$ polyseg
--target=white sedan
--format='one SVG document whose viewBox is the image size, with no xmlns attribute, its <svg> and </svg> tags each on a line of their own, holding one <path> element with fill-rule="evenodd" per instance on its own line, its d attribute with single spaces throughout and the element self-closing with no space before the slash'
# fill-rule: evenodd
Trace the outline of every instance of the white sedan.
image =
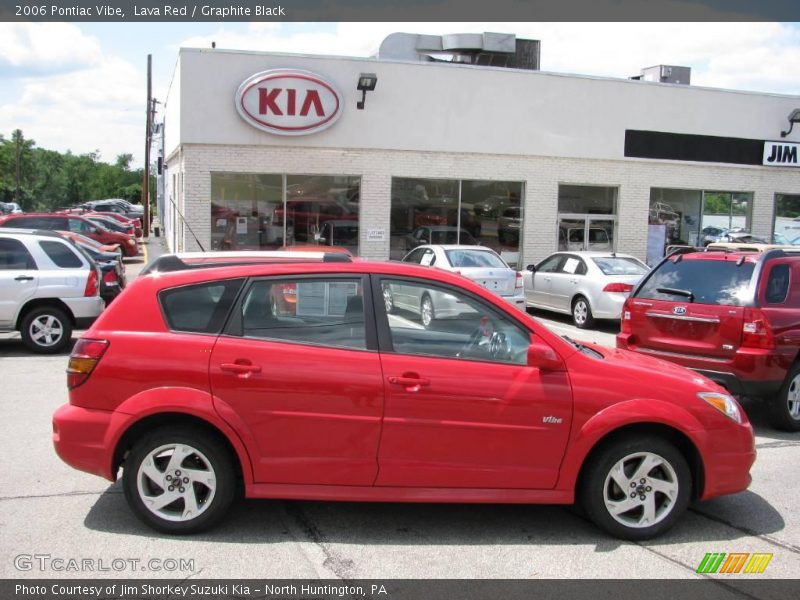
<svg viewBox="0 0 800 600">
<path fill-rule="evenodd" d="M 574 324 L 580 328 L 592 327 L 595 319 L 620 319 L 623 304 L 633 288 L 649 270 L 645 264 L 633 256 L 609 252 L 578 251 L 554 253 L 536 265 L 529 265 L 523 275 L 526 301 L 528 306 L 572 315 Z"/>
<path fill-rule="evenodd" d="M 409 252 L 402 260 L 411 263 L 440 268 L 461 274 L 486 288 L 523 311 L 526 307 L 522 275 L 513 269 L 495 252 L 489 248 L 481 246 L 457 245 L 423 245 Z M 390 297 L 385 297 L 387 310 L 398 308 L 419 314 L 423 325 L 428 328 L 435 319 L 457 316 L 465 307 L 453 305 L 450 295 L 444 292 L 438 293 L 433 297 L 429 295 L 419 297 L 419 287 L 393 286 Z"/>
</svg>

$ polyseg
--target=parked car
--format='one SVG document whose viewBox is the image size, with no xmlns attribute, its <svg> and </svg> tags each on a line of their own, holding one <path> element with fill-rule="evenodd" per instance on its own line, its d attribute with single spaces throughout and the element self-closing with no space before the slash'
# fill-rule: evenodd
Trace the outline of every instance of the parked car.
<svg viewBox="0 0 800 600">
<path fill-rule="evenodd" d="M 99 294 L 100 274 L 97 267 L 90 258 L 53 232 L 6 228 L 0 230 L 0 332 L 19 331 L 23 342 L 30 350 L 40 353 L 55 353 L 67 348 L 74 328 L 87 328 L 104 309 L 104 303 Z"/>
<path fill-rule="evenodd" d="M 132 223 L 122 223 L 112 218 L 103 216 L 96 213 L 85 213 L 84 217 L 90 221 L 99 225 L 111 231 L 128 235 L 135 238 L 135 229 Z"/>
<path fill-rule="evenodd" d="M 481 219 L 477 217 L 472 213 L 465 209 L 458 210 L 454 208 L 449 208 L 433 206 L 426 208 L 415 214 L 414 221 L 415 227 L 448 225 L 455 226 L 460 218 L 460 226 L 467 231 L 475 238 L 480 237 L 482 228 Z"/>
<path fill-rule="evenodd" d="M 107 304 L 117 296 L 125 286 L 127 282 L 125 273 L 126 269 L 119 249 L 112 246 L 105 246 L 87 237 L 70 232 L 58 231 L 60 235 L 88 254 L 101 269 L 102 281 L 106 284 L 101 287 L 101 295 Z"/>
<path fill-rule="evenodd" d="M 137 218 L 141 219 L 143 216 L 143 206 L 139 204 L 134 204 L 122 199 L 110 199 L 106 200 L 92 201 L 83 203 L 82 207 L 88 210 L 96 212 L 112 212 L 124 215 L 130 218 Z"/>
<path fill-rule="evenodd" d="M 474 281 L 502 298 L 521 310 L 525 312 L 525 297 L 523 287 L 522 275 L 513 269 L 495 252 L 489 248 L 478 246 L 454 245 L 424 245 L 413 250 L 402 259 L 403 262 L 439 268 L 457 273 Z M 435 320 L 460 315 L 460 308 L 449 293 L 435 293 L 417 297 L 415 293 L 420 291 L 418 287 L 397 285 L 398 294 L 395 298 L 386 289 L 384 299 L 387 312 L 392 312 L 396 307 L 419 314 L 423 325 L 427 328 L 432 326 Z"/>
<path fill-rule="evenodd" d="M 94 214 L 110 217 L 124 224 L 128 224 L 133 225 L 135 237 L 140 238 L 143 234 L 141 220 L 138 218 L 131 218 L 119 213 L 100 211 L 93 211 Z"/>
<path fill-rule="evenodd" d="M 0 203 L 2 206 L 4 214 L 19 214 L 23 212 L 19 204 L 14 202 L 10 202 L 6 203 Z"/>
<path fill-rule="evenodd" d="M 617 320 L 621 318 L 623 304 L 634 286 L 650 270 L 645 264 L 633 256 L 617 253 L 584 251 L 580 252 L 557 252 L 547 257 L 537 265 L 528 265 L 523 275 L 527 306 L 572 315 L 574 324 L 580 328 L 592 327 L 596 319 L 606 319 Z"/>
<path fill-rule="evenodd" d="M 53 416 L 53 440 L 58 455 L 72 467 L 114 480 L 122 467 L 122 489 L 133 512 L 150 527 L 177 535 L 210 527 L 226 514 L 240 487 L 248 498 L 383 501 L 541 503 L 570 504 L 578 500 L 590 518 L 609 533 L 627 539 L 648 539 L 669 529 L 692 501 L 738 492 L 748 487 L 755 454 L 752 428 L 735 400 L 711 380 L 649 357 L 563 339 L 478 284 L 450 272 L 397 262 L 343 261 L 341 255 L 300 260 L 285 253 L 248 262 L 216 253 L 160 256 L 118 298 L 75 346 L 68 367 L 69 400 Z M 419 324 L 385 311 L 383 291 L 405 284 L 452 294 L 465 310 L 443 330 L 424 330 Z M 271 287 L 287 283 L 297 284 L 297 313 L 283 317 L 270 311 Z"/>
<path fill-rule="evenodd" d="M 705 246 L 709 244 L 721 241 L 721 238 L 729 233 L 730 229 L 712 226 L 707 226 L 701 230 L 701 245 Z"/>
<path fill-rule="evenodd" d="M 772 425 L 783 430 L 800 432 L 800 287 L 794 283 L 800 280 L 800 251 L 772 249 L 761 252 L 748 252 L 724 249 L 720 251 L 681 253 L 665 259 L 647 275 L 625 304 L 621 330 L 617 338 L 617 347 L 653 356 L 696 370 L 723 385 L 733 394 L 763 398 L 768 404 Z"/>
<path fill-rule="evenodd" d="M 475 239 L 464 229 L 459 230 L 456 226 L 425 226 L 416 228 L 411 234 L 405 236 L 406 248 L 409 250 L 425 244 L 454 244 L 458 243 L 466 245 L 478 245 Z"/>
<path fill-rule="evenodd" d="M 519 244 L 521 227 L 522 227 L 522 210 L 520 206 L 514 206 L 504 209 L 498 221 L 498 240 L 500 244 L 507 245 L 511 245 L 515 246 Z"/>
<path fill-rule="evenodd" d="M 110 231 L 102 226 L 87 219 L 82 216 L 53 213 L 26 213 L 7 215 L 0 217 L 0 228 L 6 227 L 40 229 L 58 231 L 63 230 L 82 234 L 104 244 L 118 244 L 122 250 L 124 256 L 131 257 L 139 255 L 139 248 L 135 239 L 131 236 L 124 234 Z"/>
</svg>

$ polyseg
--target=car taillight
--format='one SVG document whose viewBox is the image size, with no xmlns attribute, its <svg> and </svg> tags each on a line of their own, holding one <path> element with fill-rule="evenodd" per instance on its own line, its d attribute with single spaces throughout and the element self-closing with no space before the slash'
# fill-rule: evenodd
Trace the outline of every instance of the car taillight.
<svg viewBox="0 0 800 600">
<path fill-rule="evenodd" d="M 67 370 L 67 383 L 70 390 L 75 388 L 84 383 L 89 377 L 93 370 L 104 354 L 109 344 L 108 340 L 87 339 L 81 338 L 76 343 L 70 357 Z"/>
<path fill-rule="evenodd" d="M 94 296 L 98 294 L 98 275 L 96 269 L 92 268 L 89 273 L 87 281 L 84 292 L 84 297 L 89 297 Z"/>
<path fill-rule="evenodd" d="M 514 295 L 521 295 L 524 291 L 524 285 L 522 273 L 518 272 L 516 273 L 515 286 Z"/>
<path fill-rule="evenodd" d="M 742 347 L 763 348 L 769 349 L 774 348 L 774 336 L 771 328 L 764 314 L 760 309 L 754 308 L 744 308 L 744 320 L 742 334 Z"/>
<path fill-rule="evenodd" d="M 633 288 L 633 284 L 619 283 L 608 283 L 603 289 L 604 292 L 629 293 Z"/>
<path fill-rule="evenodd" d="M 630 299 L 628 299 L 624 302 L 622 312 L 620 329 L 621 333 L 631 333 L 631 320 Z"/>
<path fill-rule="evenodd" d="M 103 277 L 103 281 L 108 284 L 113 284 L 118 283 L 118 278 L 116 270 L 110 270 L 105 272 Z"/>
</svg>

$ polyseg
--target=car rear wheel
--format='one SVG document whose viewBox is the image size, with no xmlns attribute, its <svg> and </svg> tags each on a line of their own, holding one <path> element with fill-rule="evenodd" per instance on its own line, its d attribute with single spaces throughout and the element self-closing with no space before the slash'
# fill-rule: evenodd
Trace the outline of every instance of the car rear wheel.
<svg viewBox="0 0 800 600">
<path fill-rule="evenodd" d="M 127 502 L 138 518 L 148 525 L 162 532 L 176 534 L 194 533 L 208 528 L 224 516 L 233 500 L 236 486 L 234 466 L 227 450 L 219 441 L 200 430 L 188 427 L 173 427 L 156 430 L 136 443 L 126 461 L 123 476 L 123 486 Z"/>
<path fill-rule="evenodd" d="M 426 329 L 427 328 L 431 327 L 435 320 L 435 311 L 431 297 L 426 295 L 421 299 L 420 311 L 422 323 Z"/>
<path fill-rule="evenodd" d="M 793 432 L 800 431 L 800 363 L 796 363 L 789 371 L 780 391 L 776 397 L 771 400 L 770 405 L 770 422 L 776 429 Z"/>
<path fill-rule="evenodd" d="M 393 295 L 391 289 L 387 286 L 385 286 L 382 291 L 384 302 L 385 312 L 388 314 L 392 313 L 394 309 L 394 300 Z"/>
<path fill-rule="evenodd" d="M 72 323 L 64 311 L 54 306 L 43 306 L 32 310 L 26 314 L 22 321 L 20 331 L 23 343 L 34 352 L 43 353 L 56 353 L 65 349 L 70 341 L 72 333 Z"/>
<path fill-rule="evenodd" d="M 582 296 L 578 296 L 573 302 L 572 311 L 573 321 L 576 327 L 583 329 L 593 326 L 594 320 L 590 305 L 587 299 Z"/>
<path fill-rule="evenodd" d="M 682 454 L 670 443 L 657 438 L 633 436 L 619 439 L 607 446 L 593 456 L 584 468 L 579 491 L 579 499 L 585 512 L 595 524 L 616 537 L 631 540 L 643 540 L 656 537 L 671 527 L 687 507 L 691 496 L 692 480 L 688 465 Z"/>
</svg>

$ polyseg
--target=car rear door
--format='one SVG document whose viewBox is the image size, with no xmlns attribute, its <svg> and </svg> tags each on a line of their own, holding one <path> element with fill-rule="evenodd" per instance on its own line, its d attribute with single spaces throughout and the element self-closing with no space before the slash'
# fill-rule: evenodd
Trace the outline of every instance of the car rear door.
<svg viewBox="0 0 800 600">
<path fill-rule="evenodd" d="M 383 384 L 371 305 L 362 300 L 366 279 L 359 275 L 347 276 L 323 276 L 267 278 L 254 279 L 243 291 L 224 332 L 215 345 L 210 362 L 210 381 L 218 411 L 232 423 L 256 452 L 252 457 L 255 481 L 259 483 L 349 485 L 372 485 L 377 474 L 377 455 L 383 409 Z M 275 314 L 272 301 L 273 287 L 296 286 L 296 310 L 290 314 Z"/>
<path fill-rule="evenodd" d="M 752 300 L 751 280 L 754 269 L 753 259 L 743 260 L 725 255 L 716 255 L 709 258 L 682 258 L 665 261 L 649 276 L 630 301 L 630 326 L 634 336 L 629 343 L 637 350 L 688 356 L 700 356 L 724 361 L 733 357 L 741 344 L 745 305 Z"/>
<path fill-rule="evenodd" d="M 426 328 L 397 314 L 387 314 L 377 305 L 381 359 L 386 390 L 386 400 L 379 456 L 380 470 L 376 486 L 423 487 L 550 489 L 555 485 L 568 438 L 572 413 L 572 394 L 567 372 L 546 372 L 527 365 L 527 351 L 532 339 L 530 331 L 509 315 L 458 289 L 436 286 L 424 280 L 402 279 L 402 285 L 420 287 L 420 294 L 452 295 L 451 305 L 463 307 L 463 313 L 436 321 L 435 327 Z M 383 277 L 375 288 L 378 299 L 385 289 L 397 285 L 401 278 Z"/>
<path fill-rule="evenodd" d="M 38 273 L 36 264 L 32 256 L 20 240 L 9 237 L 0 237 L 0 327 L 6 329 L 13 328 L 19 310 L 29 298 L 35 294 L 38 284 Z"/>
<path fill-rule="evenodd" d="M 788 368 L 797 356 L 800 349 L 800 256 L 787 256 L 768 260 L 761 271 L 758 293 L 758 305 L 772 333 L 777 352 L 781 357 L 784 368 Z"/>
</svg>

